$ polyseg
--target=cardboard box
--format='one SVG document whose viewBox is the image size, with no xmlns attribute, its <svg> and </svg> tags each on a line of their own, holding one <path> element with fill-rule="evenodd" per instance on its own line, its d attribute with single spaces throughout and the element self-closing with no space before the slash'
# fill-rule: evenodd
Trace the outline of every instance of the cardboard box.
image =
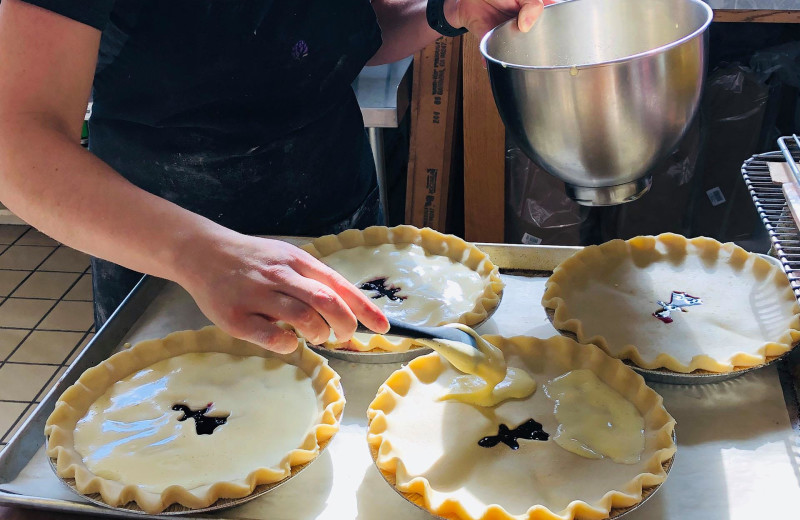
<svg viewBox="0 0 800 520">
<path fill-rule="evenodd" d="M 448 209 L 451 193 L 451 182 L 454 166 L 456 131 L 459 126 L 461 46 L 460 37 L 453 38 L 441 37 L 414 56 L 411 110 L 411 121 L 405 219 L 407 223 L 420 227 L 429 227 L 444 232 L 449 232 Z"/>
<path fill-rule="evenodd" d="M 504 239 L 505 243 L 519 243 L 529 245 L 581 245 L 581 230 L 589 209 L 581 206 L 567 196 L 564 182 L 551 175 L 532 161 L 514 144 L 508 142 L 506 156 L 506 187 Z"/>
</svg>

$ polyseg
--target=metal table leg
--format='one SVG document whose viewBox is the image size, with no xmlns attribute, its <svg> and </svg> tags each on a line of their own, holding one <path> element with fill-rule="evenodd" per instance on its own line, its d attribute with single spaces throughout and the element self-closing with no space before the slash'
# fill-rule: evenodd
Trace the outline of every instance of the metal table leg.
<svg viewBox="0 0 800 520">
<path fill-rule="evenodd" d="M 384 153 L 383 129 L 378 127 L 370 127 L 368 130 L 369 141 L 372 151 L 376 169 L 378 187 L 379 189 L 380 202 L 385 221 L 387 224 L 389 219 L 388 196 L 388 191 Z"/>
</svg>

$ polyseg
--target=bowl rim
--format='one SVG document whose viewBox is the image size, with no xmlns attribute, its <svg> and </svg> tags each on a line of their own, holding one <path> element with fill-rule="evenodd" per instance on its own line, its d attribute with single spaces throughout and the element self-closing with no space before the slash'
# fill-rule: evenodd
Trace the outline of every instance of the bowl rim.
<svg viewBox="0 0 800 520">
<path fill-rule="evenodd" d="M 713 19 L 713 10 L 708 3 L 702 0 L 685 0 L 701 7 L 706 13 L 706 20 L 701 26 L 691 33 L 679 39 L 653 49 L 622 57 L 595 63 L 578 63 L 567 65 L 525 65 L 502 61 L 489 55 L 487 49 L 488 41 L 497 30 L 509 24 L 516 24 L 517 20 L 515 17 L 500 24 L 485 34 L 481 40 L 479 46 L 481 54 L 489 62 L 508 68 L 527 70 L 557 70 L 586 69 L 633 61 L 640 58 L 656 55 L 693 39 L 706 31 Z M 543 9 L 550 9 L 563 4 L 582 1 L 580 0 L 564 0 L 553 4 L 547 5 Z"/>
</svg>

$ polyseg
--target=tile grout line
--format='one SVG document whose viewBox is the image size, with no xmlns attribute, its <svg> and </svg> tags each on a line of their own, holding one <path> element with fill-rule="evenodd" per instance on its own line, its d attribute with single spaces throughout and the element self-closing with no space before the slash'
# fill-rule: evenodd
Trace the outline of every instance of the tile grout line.
<svg viewBox="0 0 800 520">
<path fill-rule="evenodd" d="M 68 367 L 72 364 L 67 362 L 76 352 L 82 343 L 88 338 L 90 334 L 93 336 L 95 332 L 92 332 L 90 327 L 90 330 L 84 333 L 81 338 L 66 357 L 60 366 L 63 367 Z"/>
<path fill-rule="evenodd" d="M 88 336 L 94 335 L 93 325 L 87 330 L 61 330 L 39 329 L 34 330 L 31 332 L 50 332 L 70 334 L 78 334 L 80 337 L 62 361 L 57 363 L 43 362 L 19 361 L 4 361 L 3 364 L 14 365 L 43 366 L 53 366 L 61 368 L 67 367 L 71 364 L 66 362 L 75 352 L 82 342 L 85 341 Z M 27 329 L 17 329 L 20 330 L 29 330 Z M 0 403 L 4 400 L 0 399 Z"/>
<path fill-rule="evenodd" d="M 88 330 L 82 329 L 54 329 L 46 328 L 32 329 L 21 327 L 16 328 L 14 327 L 0 327 L 0 330 L 16 330 L 20 331 L 31 330 L 34 332 L 38 331 L 49 332 L 76 333 L 83 333 Z M 91 303 L 86 301 L 80 301 L 64 300 L 64 302 L 69 303 L 73 302 L 80 303 Z"/>
<path fill-rule="evenodd" d="M 11 433 L 14 429 L 22 420 L 31 408 L 35 406 L 35 402 L 29 402 L 22 412 L 18 415 L 17 419 L 13 422 L 0 439 L 4 445 L 6 444 Z"/>
<path fill-rule="evenodd" d="M 35 272 L 43 273 L 77 274 L 76 275 L 90 274 L 89 272 L 72 270 L 68 270 L 46 269 L 37 268 Z M 34 272 L 29 269 L 16 269 L 0 268 L 0 273 L 5 272 Z M 45 246 L 17 246 L 20 247 L 47 247 Z"/>
<path fill-rule="evenodd" d="M 41 266 L 59 249 L 60 245 L 55 247 L 33 270 L 16 269 L 8 271 L 17 271 L 28 272 L 28 275 L 23 278 L 9 293 L 9 294 L 4 297 L 2 302 L 0 302 L 0 306 L 5 303 L 8 299 L 12 298 L 14 293 L 35 273 L 36 273 Z M 8 250 L 6 248 L 0 255 L 0 256 Z M 48 247 L 46 246 L 30 246 L 33 247 Z"/>
<path fill-rule="evenodd" d="M 9 293 L 9 295 L 4 296 L 0 302 L 1 306 L 8 298 L 8 296 L 18 289 L 20 285 L 24 283 L 31 275 L 34 271 L 20 270 L 28 273 Z M 12 247 L 26 234 L 30 231 L 31 227 L 29 225 L 28 229 L 21 234 L 9 244 L 5 245 L 2 251 L 0 251 L 0 256 L 7 251 Z M 2 366 L 2 361 L 0 361 L 0 366 Z"/>
<path fill-rule="evenodd" d="M 89 272 L 82 270 L 67 270 L 49 269 L 45 269 L 37 268 L 35 272 L 50 273 L 55 273 L 76 274 L 80 275 L 85 274 L 90 274 Z M 20 269 L 4 268 L 0 268 L 0 272 L 31 272 L 31 269 Z M 51 246 L 16 246 L 19 247 L 53 247 Z"/>
<path fill-rule="evenodd" d="M 92 332 L 93 324 L 88 330 L 84 332 L 79 340 L 70 352 L 60 364 L 30 363 L 21 363 L 8 361 L 19 349 L 22 344 L 26 341 L 43 321 L 48 317 L 58 304 L 64 301 L 87 301 L 85 300 L 64 300 L 67 294 L 80 282 L 81 278 L 91 270 L 91 264 L 82 271 L 77 272 L 71 271 L 52 271 L 39 269 L 57 250 L 61 249 L 62 244 L 58 243 L 51 252 L 11 290 L 9 294 L 0 301 L 0 306 L 13 297 L 14 293 L 36 272 L 62 272 L 75 273 L 79 275 L 57 300 L 42 298 L 32 298 L 38 300 L 53 301 L 55 302 L 42 317 L 31 329 L 25 328 L 0 327 L 16 330 L 26 330 L 27 333 L 11 352 L 0 363 L 0 368 L 7 363 L 41 366 L 53 366 L 57 367 L 52 374 L 31 401 L 18 401 L 0 400 L 0 402 L 13 402 L 27 405 L 17 418 L 0 438 L 0 450 L 6 446 L 9 435 L 31 409 L 37 405 L 37 400 L 50 385 L 61 369 L 68 366 L 67 362 L 81 344 Z M 0 256 L 7 251 L 34 228 L 30 227 L 1 251 Z M 20 269 L 11 271 L 28 271 Z M 78 331 L 62 331 L 66 332 L 80 332 Z M 37 246 L 41 247 L 52 247 L 50 246 Z"/>
<path fill-rule="evenodd" d="M 44 320 L 58 303 L 56 300 L 55 302 L 42 317 L 31 329 L 21 328 L 23 330 L 28 330 L 28 332 L 16 346 L 3 360 L 3 364 L 8 361 L 11 356 L 18 350 L 22 343 L 24 343 L 32 333 L 35 328 Z M 45 262 L 51 257 L 60 246 L 58 246 L 38 264 L 34 270 L 26 278 L 26 280 Z M 0 308 L 7 302 L 11 295 L 18 289 L 16 288 L 0 304 Z"/>
<path fill-rule="evenodd" d="M 58 368 L 53 375 L 34 398 L 34 402 L 38 402 L 41 395 L 61 368 L 67 368 L 72 365 L 67 362 L 77 350 L 80 346 L 92 332 L 88 331 L 83 333 L 83 334 L 74 347 L 72 348 L 70 352 L 58 366 Z"/>
<path fill-rule="evenodd" d="M 80 282 L 81 278 L 87 274 L 87 270 L 91 268 L 91 263 L 90 266 L 82 271 L 48 271 L 40 270 L 38 267 L 29 273 L 8 295 L 4 297 L 3 303 L 9 299 L 21 299 L 44 300 L 71 301 L 88 302 L 92 302 L 92 299 L 86 300 L 81 299 L 67 300 L 64 299 L 71 290 Z M 59 298 L 22 297 L 13 296 L 14 294 L 21 286 L 23 284 L 36 273 L 49 273 L 72 274 L 77 275 L 77 279 L 73 282 L 69 286 Z M 55 254 L 55 250 L 38 265 L 40 266 L 49 259 L 52 254 Z M 59 245 L 56 250 L 61 246 Z"/>
<path fill-rule="evenodd" d="M 73 353 L 89 334 L 88 331 L 83 334 L 62 363 L 58 364 L 30 363 L 25 363 L 9 362 L 9 359 L 18 351 L 20 347 L 32 334 L 36 329 L 36 327 L 42 323 L 58 304 L 64 301 L 64 297 L 74 288 L 88 269 L 87 267 L 63 293 L 59 299 L 55 300 L 54 304 L 31 329 L 20 329 L 29 331 L 18 344 L 0 364 L 1 367 L 7 364 L 21 364 L 39 366 L 55 366 L 56 368 L 53 373 L 35 395 L 22 412 L 1 437 L 0 440 L 5 445 L 8 436 L 21 421 L 32 407 L 36 406 L 36 401 L 50 384 L 64 366 L 64 362 L 71 357 Z M 60 244 L 37 265 L 35 269 L 28 274 L 10 293 L 3 301 L 0 305 L 12 297 L 22 284 L 36 272 L 39 272 L 38 268 L 46 262 L 61 246 Z M 28 233 L 26 231 L 17 240 Z"/>
<path fill-rule="evenodd" d="M 3 363 L 6 365 L 36 366 L 47 366 L 60 367 L 64 365 L 60 363 L 38 362 L 33 362 L 11 361 L 7 361 Z"/>
<path fill-rule="evenodd" d="M 12 300 L 30 300 L 43 301 L 76 302 L 91 303 L 93 300 L 83 299 L 65 299 L 66 294 L 61 297 L 56 298 L 36 297 L 7 296 L 6 298 Z M 70 274 L 79 274 L 79 276 L 84 276 L 77 273 L 67 273 Z M 38 273 L 42 271 L 36 271 L 33 273 Z M 14 328 L 12 327 L 5 327 L 8 328 Z"/>
<path fill-rule="evenodd" d="M 2 436 L 2 447 L 5 447 L 5 442 L 8 435 L 16 426 L 25 415 L 32 405 L 34 403 L 30 402 L 23 410 Z M 6 302 L 11 294 L 13 294 L 35 271 L 35 270 L 29 272 L 0 302 L 0 306 Z M 5 247 L 0 254 L 1 255 L 7 251 L 12 247 L 24 236 L 30 231 L 31 227 L 30 227 L 21 234 L 10 244 Z M 17 350 L 21 343 L 25 341 L 30 332 L 23 337 L 23 338 L 12 351 L 12 353 Z M 11 354 L 0 364 L 0 367 L 4 366 L 6 361 Z"/>
<path fill-rule="evenodd" d="M 50 314 L 57 305 L 63 301 L 64 296 L 79 282 L 82 275 L 82 273 L 66 290 L 58 300 L 49 300 L 55 302 L 42 317 L 31 329 L 21 328 L 18 330 L 27 330 L 28 332 L 16 346 L 2 361 L 1 366 L 5 365 L 14 354 L 18 351 L 20 347 L 31 335 L 37 328 Z M 26 278 L 25 281 L 34 273 L 57 251 L 63 246 L 60 244 L 55 247 L 51 253 L 46 256 Z M 18 286 L 0 303 L 0 307 L 13 296 L 14 292 L 20 287 Z"/>
<path fill-rule="evenodd" d="M 14 241 L 14 245 L 27 245 L 51 247 L 55 247 L 61 245 L 61 243 L 43 233 L 39 232 L 35 227 L 28 225 L 28 229 Z M 50 244 L 18 244 L 18 242 L 25 238 L 29 234 L 33 232 L 34 233 L 38 232 L 54 242 L 56 245 Z"/>
<path fill-rule="evenodd" d="M 3 435 L 0 439 L 1 442 L 6 444 L 7 438 L 31 407 L 39 406 L 40 398 L 45 391 L 49 392 L 52 388 L 51 383 L 56 377 L 61 369 L 69 366 L 67 360 L 71 357 L 81 344 L 92 332 L 86 330 L 70 352 L 60 364 L 30 363 L 25 363 L 30 365 L 53 366 L 57 367 L 55 371 L 40 389 L 33 399 L 27 403 L 30 405 L 26 407 L 16 420 Z M 18 402 L 16 401 L 6 401 L 0 400 L 0 402 Z M 19 401 L 20 404 L 26 403 L 23 401 Z"/>
</svg>

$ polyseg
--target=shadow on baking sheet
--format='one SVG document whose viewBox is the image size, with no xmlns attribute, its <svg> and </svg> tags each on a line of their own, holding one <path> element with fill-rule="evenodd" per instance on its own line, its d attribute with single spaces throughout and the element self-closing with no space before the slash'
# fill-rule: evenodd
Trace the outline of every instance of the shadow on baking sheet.
<svg viewBox="0 0 800 520">
<path fill-rule="evenodd" d="M 663 397 L 665 406 L 677 421 L 678 452 L 670 477 L 653 501 L 666 503 L 669 517 L 679 512 L 690 511 L 689 515 L 680 514 L 682 519 L 725 520 L 729 518 L 751 518 L 763 506 L 775 507 L 776 512 L 786 508 L 800 497 L 800 478 L 797 437 L 788 420 L 787 407 L 773 366 L 719 383 L 703 385 L 680 385 L 650 384 Z M 632 520 L 642 519 L 635 513 L 628 518 Z"/>
<path fill-rule="evenodd" d="M 316 518 L 322 514 L 333 486 L 333 465 L 331 456 L 328 451 L 323 451 L 312 463 L 289 481 L 265 495 L 233 509 L 224 511 L 219 515 L 223 518 L 250 519 L 269 518 L 273 520 Z"/>
<path fill-rule="evenodd" d="M 347 377 L 342 378 L 342 385 L 347 401 L 342 419 L 342 426 L 354 424 L 366 426 L 366 411 L 369 405 L 375 397 L 379 388 L 384 382 L 399 366 L 395 363 L 356 363 L 335 359 L 329 359 L 329 366 L 339 373 L 347 373 Z"/>
<path fill-rule="evenodd" d="M 786 447 L 787 453 L 791 462 L 793 471 L 795 477 L 800 487 L 800 432 L 798 432 L 794 439 L 786 439 Z"/>
<path fill-rule="evenodd" d="M 357 492 L 357 502 L 358 514 L 355 520 L 374 520 L 378 519 L 385 520 L 431 520 L 431 516 L 406 500 L 398 493 L 394 491 L 388 493 L 384 490 L 392 488 L 384 479 L 373 463 L 367 470 Z M 375 500 L 376 495 L 382 498 L 379 500 Z"/>
<path fill-rule="evenodd" d="M 778 370 L 790 420 L 794 435 L 787 439 L 785 443 L 787 454 L 791 462 L 795 478 L 800 488 L 800 349 L 796 346 L 779 366 Z"/>
<path fill-rule="evenodd" d="M 524 330 L 516 331 L 512 334 L 502 333 L 496 322 L 491 319 L 484 323 L 476 330 L 482 335 L 501 335 L 506 337 L 510 337 L 518 335 L 528 336 L 545 339 L 559 334 L 546 317 L 540 320 L 534 319 L 527 319 L 518 326 L 524 327 Z"/>
<path fill-rule="evenodd" d="M 651 387 L 664 397 L 666 407 L 677 421 L 677 432 L 680 445 L 698 445 L 712 443 L 719 444 L 720 449 L 733 448 L 741 450 L 754 450 L 766 443 L 775 442 L 775 437 L 787 433 L 786 415 L 786 405 L 781 395 L 776 393 L 773 368 L 753 372 L 730 380 L 712 384 L 690 385 L 674 385 L 650 383 Z M 772 416 L 783 420 L 769 420 Z"/>
</svg>

